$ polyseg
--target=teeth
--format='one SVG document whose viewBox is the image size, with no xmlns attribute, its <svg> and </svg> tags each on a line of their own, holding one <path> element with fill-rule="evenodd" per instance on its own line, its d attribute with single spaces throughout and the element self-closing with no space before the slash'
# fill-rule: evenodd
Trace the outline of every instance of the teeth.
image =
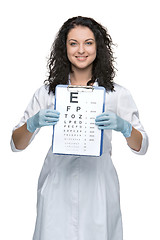
<svg viewBox="0 0 160 240">
<path fill-rule="evenodd" d="M 80 59 L 85 59 L 87 57 L 76 57 Z"/>
</svg>

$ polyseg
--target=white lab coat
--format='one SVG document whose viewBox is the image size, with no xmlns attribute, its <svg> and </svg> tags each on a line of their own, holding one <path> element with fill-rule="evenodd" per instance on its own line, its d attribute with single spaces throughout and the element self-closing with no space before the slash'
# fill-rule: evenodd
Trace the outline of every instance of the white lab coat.
<svg viewBox="0 0 160 240">
<path fill-rule="evenodd" d="M 122 224 L 119 194 L 119 184 L 117 175 L 111 159 L 112 145 L 111 147 L 112 130 L 104 130 L 103 153 L 100 157 L 61 155 L 55 155 L 50 148 L 46 157 L 39 177 L 37 195 L 37 216 L 35 230 L 33 240 L 123 240 Z M 128 90 L 119 85 L 115 84 L 115 92 L 110 92 L 106 94 L 106 109 L 114 112 L 122 118 L 128 121 L 137 129 L 142 133 L 143 139 L 142 145 L 139 152 L 132 151 L 138 154 L 145 154 L 148 146 L 148 138 L 140 122 L 137 108 Z M 27 119 L 35 114 L 41 109 L 54 108 L 54 94 L 48 94 L 48 90 L 43 86 L 36 91 L 27 108 L 19 124 L 14 129 L 18 128 L 25 123 Z M 15 147 L 11 138 L 11 146 L 13 151 L 18 151 Z M 32 137 L 31 142 L 39 130 L 38 128 Z"/>
</svg>

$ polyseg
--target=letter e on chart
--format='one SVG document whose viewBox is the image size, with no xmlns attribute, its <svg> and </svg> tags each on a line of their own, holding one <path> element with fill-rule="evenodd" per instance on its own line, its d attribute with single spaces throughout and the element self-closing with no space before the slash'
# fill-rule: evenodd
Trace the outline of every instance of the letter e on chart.
<svg viewBox="0 0 160 240">
<path fill-rule="evenodd" d="M 70 102 L 73 103 L 78 103 L 78 96 L 78 92 L 71 92 L 70 95 Z M 77 100 L 75 100 L 76 98 Z"/>
</svg>

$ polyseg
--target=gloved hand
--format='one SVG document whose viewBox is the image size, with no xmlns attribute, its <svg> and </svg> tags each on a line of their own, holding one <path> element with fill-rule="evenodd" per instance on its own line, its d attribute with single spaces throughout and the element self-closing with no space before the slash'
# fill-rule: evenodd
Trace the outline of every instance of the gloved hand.
<svg viewBox="0 0 160 240">
<path fill-rule="evenodd" d="M 108 129 L 112 130 L 119 131 L 126 137 L 130 137 L 131 135 L 132 129 L 132 125 L 128 122 L 125 120 L 124 120 L 118 116 L 114 113 L 109 111 L 107 111 L 96 117 L 95 122 L 99 129 Z"/>
<path fill-rule="evenodd" d="M 45 126 L 55 125 L 59 119 L 59 117 L 60 113 L 58 111 L 50 109 L 45 109 L 41 110 L 36 114 L 27 120 L 27 130 L 32 133 L 38 128 Z"/>
</svg>

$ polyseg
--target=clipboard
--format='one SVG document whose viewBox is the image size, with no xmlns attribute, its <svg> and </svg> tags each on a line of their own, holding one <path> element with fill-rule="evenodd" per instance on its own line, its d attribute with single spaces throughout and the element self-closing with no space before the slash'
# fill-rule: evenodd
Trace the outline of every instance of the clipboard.
<svg viewBox="0 0 160 240">
<path fill-rule="evenodd" d="M 103 130 L 99 130 L 95 123 L 95 117 L 104 112 L 105 106 L 105 96 L 106 92 L 104 87 L 94 86 L 86 86 L 64 85 L 57 85 L 55 93 L 55 103 L 54 108 L 60 112 L 60 116 L 59 120 L 57 124 L 53 126 L 52 151 L 55 154 L 75 155 L 92 156 L 99 156 L 102 154 L 103 142 Z"/>
</svg>

